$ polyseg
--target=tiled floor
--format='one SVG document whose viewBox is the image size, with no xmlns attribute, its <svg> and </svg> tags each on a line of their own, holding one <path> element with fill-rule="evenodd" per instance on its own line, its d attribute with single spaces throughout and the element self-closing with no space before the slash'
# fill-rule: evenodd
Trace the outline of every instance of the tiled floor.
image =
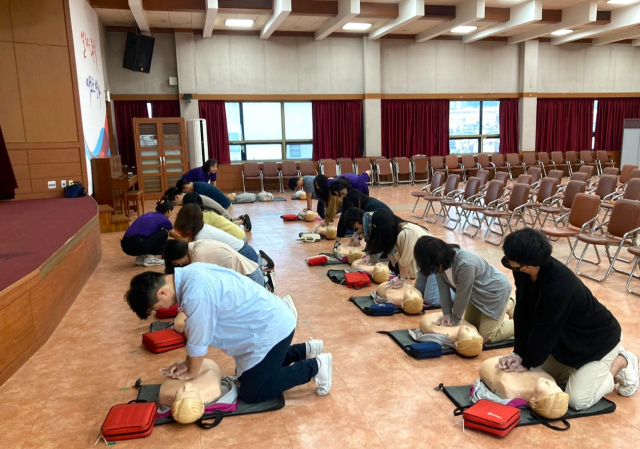
<svg viewBox="0 0 640 449">
<path fill-rule="evenodd" d="M 329 251 L 334 242 L 307 244 L 295 242 L 298 232 L 311 229 L 313 224 L 301 222 L 283 224 L 280 215 L 303 208 L 303 202 L 292 201 L 234 206 L 233 214 L 250 213 L 254 228 L 249 241 L 255 248 L 264 250 L 276 261 L 278 293 L 294 295 L 300 314 L 295 340 L 300 343 L 311 337 L 324 340 L 326 349 L 334 355 L 334 386 L 327 397 L 316 397 L 314 382 L 285 393 L 287 404 L 281 411 L 258 415 L 225 419 L 215 430 L 201 430 L 194 425 L 172 425 L 156 427 L 149 438 L 117 443 L 117 447 L 146 448 L 325 448 L 470 448 L 509 447 L 544 448 L 639 447 L 640 434 L 640 396 L 625 399 L 614 393 L 608 396 L 619 406 L 613 415 L 574 420 L 570 431 L 560 433 L 538 426 L 518 428 L 502 440 L 473 431 L 464 431 L 451 414 L 453 407 L 444 394 L 433 390 L 439 383 L 466 384 L 475 381 L 480 363 L 488 357 L 508 353 L 509 349 L 483 354 L 472 361 L 453 356 L 420 361 L 407 357 L 389 338 L 374 331 L 416 327 L 420 318 L 403 316 L 376 318 L 366 316 L 346 300 L 354 292 L 331 283 L 325 276 L 326 268 L 308 268 L 304 262 L 307 256 Z M 0 448 L 80 448 L 92 446 L 99 434 L 100 426 L 110 406 L 135 398 L 134 382 L 141 377 L 145 383 L 158 383 L 163 379 L 158 370 L 185 356 L 183 350 L 153 356 L 141 346 L 141 337 L 153 319 L 141 323 L 122 300 L 131 276 L 144 271 L 120 251 L 120 233 L 103 234 L 103 260 L 50 340 L 0 390 Z M 625 293 L 626 276 L 614 273 L 606 283 L 585 282 L 622 323 L 625 347 L 640 352 L 640 298 Z M 435 235 L 474 251 L 500 268 L 500 249 L 443 228 L 440 224 L 427 226 Z M 403 218 L 410 218 L 412 203 L 408 193 L 417 187 L 372 189 L 371 194 L 386 202 Z M 230 375 L 233 371 L 233 361 L 213 348 L 209 354 Z M 555 243 L 553 252 L 562 260 L 569 254 L 566 242 Z"/>
</svg>

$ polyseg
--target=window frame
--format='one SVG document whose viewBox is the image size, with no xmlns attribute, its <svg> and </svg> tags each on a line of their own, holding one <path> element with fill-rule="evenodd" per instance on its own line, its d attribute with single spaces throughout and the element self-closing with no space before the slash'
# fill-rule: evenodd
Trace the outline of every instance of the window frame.
<svg viewBox="0 0 640 449">
<path fill-rule="evenodd" d="M 485 101 L 488 102 L 497 102 L 498 104 L 502 101 L 493 99 L 489 100 L 473 99 L 466 99 L 464 100 L 450 100 L 450 104 L 455 101 L 480 102 L 479 113 L 479 134 L 463 135 L 449 135 L 449 141 L 456 140 L 474 140 L 478 141 L 478 147 L 480 151 L 477 153 L 451 153 L 449 148 L 449 154 L 461 155 L 472 154 L 470 155 L 487 154 L 495 154 L 492 152 L 484 152 L 484 145 L 485 139 L 500 139 L 500 133 L 496 134 L 483 134 L 483 114 Z"/>
<path fill-rule="evenodd" d="M 229 140 L 229 146 L 235 145 L 241 147 L 241 160 L 231 160 L 231 163 L 243 163 L 248 161 L 247 156 L 247 145 L 274 145 L 279 144 L 281 147 L 280 159 L 257 159 L 249 161 L 260 163 L 263 162 L 295 160 L 297 161 L 304 160 L 312 160 L 312 156 L 308 158 L 298 158 L 290 159 L 286 158 L 287 152 L 287 144 L 313 145 L 313 135 L 311 139 L 286 139 L 285 112 L 285 103 L 312 103 L 309 101 L 284 101 L 263 100 L 259 101 L 225 101 L 225 104 L 230 103 L 237 103 L 239 106 L 239 113 L 240 125 L 243 139 L 235 141 Z M 281 140 L 246 140 L 245 133 L 244 113 L 243 106 L 244 103 L 279 103 L 280 107 L 281 121 Z"/>
</svg>

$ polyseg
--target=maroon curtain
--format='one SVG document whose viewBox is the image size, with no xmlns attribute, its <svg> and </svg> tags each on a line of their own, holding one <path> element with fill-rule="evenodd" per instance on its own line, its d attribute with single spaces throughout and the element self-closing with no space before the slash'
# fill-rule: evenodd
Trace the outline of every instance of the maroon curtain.
<svg viewBox="0 0 640 449">
<path fill-rule="evenodd" d="M 382 124 L 382 155 L 388 158 L 397 157 L 410 157 L 417 154 L 436 155 L 447 156 L 449 149 L 449 100 L 382 100 L 381 120 Z"/>
<path fill-rule="evenodd" d="M 180 111 L 179 100 L 157 100 L 153 101 L 150 101 L 152 110 L 152 117 L 159 118 L 180 117 Z"/>
<path fill-rule="evenodd" d="M 199 114 L 201 118 L 206 120 L 207 127 L 208 149 L 210 158 L 215 158 L 221 164 L 226 164 L 230 163 L 229 143 L 225 105 L 225 101 L 199 100 Z"/>
<path fill-rule="evenodd" d="M 121 157 L 121 161 L 123 165 L 132 166 L 136 166 L 136 160 L 133 123 L 133 118 L 148 118 L 147 101 L 114 101 L 114 110 L 116 126 L 116 130 L 118 145 L 118 151 Z"/>
<path fill-rule="evenodd" d="M 598 99 L 598 108 L 596 120 L 595 141 L 595 150 L 617 151 L 621 151 L 624 123 L 624 119 L 636 119 L 640 118 L 640 98 L 608 98 L 604 99 Z"/>
<path fill-rule="evenodd" d="M 0 200 L 7 200 L 15 198 L 15 189 L 18 187 L 4 138 L 1 127 L 0 128 Z"/>
<path fill-rule="evenodd" d="M 587 99 L 575 98 L 569 99 L 558 98 L 538 99 L 537 106 L 536 152 L 569 151 L 591 150 L 592 146 L 592 134 L 594 99 Z"/>
<path fill-rule="evenodd" d="M 500 137 L 500 154 L 518 153 L 519 111 L 519 99 L 515 98 L 516 99 L 504 99 L 500 100 L 499 115 Z"/>
<path fill-rule="evenodd" d="M 313 136 L 313 159 L 317 160 L 325 158 L 336 159 L 340 157 L 357 158 L 362 156 L 362 101 L 356 100 L 350 101 L 312 101 Z"/>
</svg>

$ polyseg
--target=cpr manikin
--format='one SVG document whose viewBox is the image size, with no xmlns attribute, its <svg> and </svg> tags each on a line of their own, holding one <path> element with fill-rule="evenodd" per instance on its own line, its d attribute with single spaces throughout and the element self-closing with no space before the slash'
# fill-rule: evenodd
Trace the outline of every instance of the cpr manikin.
<svg viewBox="0 0 640 449">
<path fill-rule="evenodd" d="M 377 263 L 374 265 L 369 265 L 367 259 L 359 259 L 352 263 L 351 266 L 352 269 L 356 269 L 364 271 L 372 275 L 372 279 L 374 283 L 380 284 L 389 281 L 390 275 L 390 270 L 388 266 L 382 263 Z"/>
<path fill-rule="evenodd" d="M 169 378 L 165 379 L 161 385 L 158 401 L 158 406 L 163 407 L 170 406 L 173 419 L 180 423 L 191 423 L 197 421 L 204 413 L 205 404 L 212 402 L 219 398 L 222 394 L 221 385 L 221 375 L 219 366 L 212 360 L 205 358 L 198 374 L 196 378 L 186 381 Z"/>
<path fill-rule="evenodd" d="M 477 329 L 473 325 L 462 319 L 459 325 L 451 326 L 443 326 L 436 324 L 437 320 L 444 315 L 440 312 L 427 314 L 420 320 L 420 331 L 425 334 L 430 333 L 435 333 L 445 335 L 454 343 L 454 350 L 461 355 L 467 357 L 474 357 L 478 355 L 482 352 L 484 342 Z"/>
<path fill-rule="evenodd" d="M 402 306 L 402 304 L 405 299 L 405 294 L 410 291 L 418 294 L 422 298 L 421 293 L 411 285 L 406 283 L 405 282 L 404 287 L 396 289 L 390 288 L 389 282 L 385 282 L 380 284 L 376 290 L 377 296 L 386 300 L 398 306 Z"/>
<path fill-rule="evenodd" d="M 503 399 L 514 399 L 518 398 L 528 402 L 530 407 L 540 416 L 550 419 L 555 419 L 564 416 L 568 409 L 569 396 L 560 389 L 553 378 L 540 368 L 534 368 L 521 372 L 508 372 L 496 367 L 500 357 L 494 357 L 486 360 L 480 365 L 480 378 L 489 389 Z"/>
<path fill-rule="evenodd" d="M 324 222 L 316 227 L 315 232 L 321 235 L 324 235 L 327 240 L 335 240 L 337 237 L 337 228 L 333 225 L 326 225 Z"/>
</svg>

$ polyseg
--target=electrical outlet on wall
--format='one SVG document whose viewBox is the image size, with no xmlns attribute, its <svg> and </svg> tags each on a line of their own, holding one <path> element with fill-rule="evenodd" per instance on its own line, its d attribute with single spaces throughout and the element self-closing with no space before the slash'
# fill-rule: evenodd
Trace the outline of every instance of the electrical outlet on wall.
<svg viewBox="0 0 640 449">
<path fill-rule="evenodd" d="M 74 181 L 73 180 L 69 180 L 68 183 L 69 187 L 70 186 L 74 184 Z"/>
<path fill-rule="evenodd" d="M 48 181 L 48 188 L 51 189 L 55 189 L 57 184 L 56 181 Z"/>
<path fill-rule="evenodd" d="M 67 185 L 67 181 L 65 180 L 61 180 L 61 188 L 65 188 Z"/>
</svg>

